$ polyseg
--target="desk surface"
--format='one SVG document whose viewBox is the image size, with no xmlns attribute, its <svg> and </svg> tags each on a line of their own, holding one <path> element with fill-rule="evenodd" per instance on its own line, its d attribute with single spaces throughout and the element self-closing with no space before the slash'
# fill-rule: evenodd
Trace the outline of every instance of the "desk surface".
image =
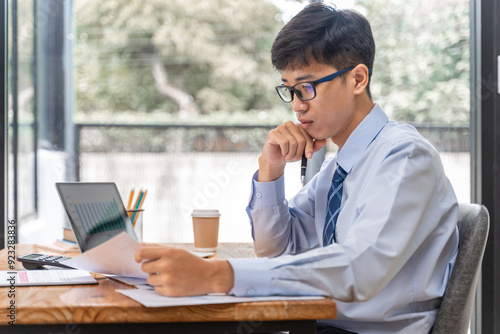
<svg viewBox="0 0 500 334">
<path fill-rule="evenodd" d="M 329 299 L 293 301 L 277 301 L 246 303 L 171 307 L 153 308 L 147 308 L 127 297 L 114 291 L 118 289 L 133 289 L 133 287 L 97 274 L 93 275 L 98 281 L 98 285 L 51 286 L 43 287 L 16 287 L 15 295 L 16 319 L 16 325 L 55 324 L 76 324 L 145 323 L 239 321 L 271 321 L 327 319 L 336 317 L 336 307 L 334 302 Z M 217 252 L 217 257 L 221 258 L 242 257 L 254 257 L 252 244 L 233 243 L 221 243 Z M 0 326 L 7 325 L 8 313 L 7 309 L 12 299 L 8 297 L 9 288 L 0 288 Z M 48 253 L 46 250 L 40 249 L 33 245 L 16 245 L 16 256 L 31 252 Z M 8 270 L 7 263 L 7 249 L 2 249 L 0 253 L 0 270 Z M 191 249 L 191 245 L 175 244 L 180 247 Z M 16 269 L 22 269 L 22 265 L 16 261 Z"/>
</svg>

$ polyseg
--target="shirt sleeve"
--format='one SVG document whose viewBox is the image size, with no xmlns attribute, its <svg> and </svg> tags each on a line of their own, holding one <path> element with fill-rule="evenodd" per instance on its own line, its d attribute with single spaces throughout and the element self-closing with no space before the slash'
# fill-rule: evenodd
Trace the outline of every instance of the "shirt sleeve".
<svg viewBox="0 0 500 334">
<path fill-rule="evenodd" d="M 252 192 L 247 211 L 252 229 L 252 236 L 254 240 L 254 246 L 257 256 L 274 257 L 285 254 L 294 254 L 303 252 L 319 246 L 315 234 L 314 217 L 315 179 L 313 178 L 306 186 L 301 189 L 290 203 L 285 199 L 284 180 L 283 175 L 275 181 L 267 182 L 258 182 L 258 172 L 256 172 L 252 181 Z"/>
<path fill-rule="evenodd" d="M 435 159 L 439 159 L 417 144 L 411 142 L 398 144 L 376 165 L 369 165 L 374 174 L 366 175 L 356 199 L 351 195 L 350 201 L 356 201 L 356 216 L 348 223 L 350 227 L 342 243 L 335 243 L 326 247 L 318 247 L 311 239 L 307 227 L 314 219 L 314 205 L 308 202 L 313 200 L 314 184 L 299 193 L 301 206 L 289 209 L 281 193 L 282 179 L 264 187 L 274 187 L 270 194 L 254 181 L 254 191 L 248 211 L 252 219 L 256 249 L 266 256 L 290 253 L 276 258 L 230 259 L 235 275 L 235 284 L 230 293 L 237 295 L 326 295 L 342 301 L 364 301 L 374 297 L 394 278 L 419 250 L 434 247 L 429 236 L 435 232 L 436 238 L 443 238 L 442 244 L 436 246 L 436 255 L 429 258 L 429 270 L 423 270 L 420 277 L 425 280 L 437 263 L 450 254 L 441 254 L 440 248 L 449 237 L 450 227 L 439 226 L 444 220 L 449 219 L 450 209 L 442 205 L 439 193 L 443 189 L 441 172 L 436 172 Z M 303 239 L 310 244 L 310 249 L 304 252 L 293 252 L 302 246 Z M 271 204 L 268 200 L 276 189 L 279 194 Z M 260 237 L 263 244 L 256 244 Z M 260 221 L 261 217 L 268 221 Z"/>
</svg>

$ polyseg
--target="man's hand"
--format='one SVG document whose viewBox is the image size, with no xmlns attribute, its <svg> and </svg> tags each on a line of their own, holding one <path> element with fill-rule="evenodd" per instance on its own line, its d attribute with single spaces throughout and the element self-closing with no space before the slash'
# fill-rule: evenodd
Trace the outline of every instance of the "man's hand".
<svg viewBox="0 0 500 334">
<path fill-rule="evenodd" d="M 289 121 L 270 131 L 267 138 L 261 155 L 259 158 L 259 173 L 258 182 L 266 182 L 275 180 L 283 174 L 286 163 L 300 160 L 304 152 L 307 158 L 312 158 L 313 153 L 321 149 L 327 143 L 324 139 L 314 141 L 305 130 L 301 128 L 299 124 Z"/>
<path fill-rule="evenodd" d="M 185 250 L 173 247 L 163 246 L 143 246 L 135 253 L 135 261 L 142 262 L 141 269 L 150 275 L 147 280 L 149 284 L 155 286 L 155 291 L 162 295 L 171 296 L 179 296 L 200 295 L 218 292 L 226 293 L 230 291 L 234 284 L 234 272 L 229 262 L 222 260 L 207 260 L 196 256 Z"/>
</svg>

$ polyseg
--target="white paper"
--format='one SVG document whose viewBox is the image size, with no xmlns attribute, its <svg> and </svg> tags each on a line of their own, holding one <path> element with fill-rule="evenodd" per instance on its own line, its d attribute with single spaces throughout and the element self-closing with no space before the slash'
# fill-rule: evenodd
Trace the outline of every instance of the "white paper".
<svg viewBox="0 0 500 334">
<path fill-rule="evenodd" d="M 118 292 L 138 302 L 147 307 L 156 307 L 179 306 L 192 305 L 215 304 L 229 303 L 252 302 L 263 301 L 286 300 L 299 300 L 322 299 L 325 297 L 319 296 L 269 296 L 247 297 L 238 297 L 222 294 L 214 294 L 198 296 L 182 297 L 167 297 L 159 294 L 153 290 L 133 289 L 129 289 L 125 290 L 115 290 Z"/>
<path fill-rule="evenodd" d="M 135 253 L 141 246 L 138 242 L 131 238 L 125 231 L 103 243 L 71 259 L 59 262 L 77 269 L 99 273 L 138 278 L 147 278 L 148 274 L 144 273 L 140 268 L 141 264 L 136 262 L 134 258 Z M 197 252 L 190 252 L 198 257 L 207 257 L 215 253 Z"/>
<path fill-rule="evenodd" d="M 126 284 L 138 287 L 139 286 L 148 285 L 147 280 L 147 278 L 129 277 L 125 276 L 111 275 L 104 275 L 107 277 L 117 280 Z"/>
<path fill-rule="evenodd" d="M 138 242 L 132 239 L 127 233 L 123 232 L 118 235 L 103 243 L 71 259 L 59 262 L 77 269 L 99 273 L 133 277 L 140 277 L 145 278 L 149 275 L 145 273 L 140 269 L 140 264 L 135 261 L 134 256 L 136 252 L 141 246 Z"/>
<path fill-rule="evenodd" d="M 209 257 L 215 254 L 214 252 L 204 252 L 190 251 L 192 254 L 197 256 L 203 258 Z"/>
<path fill-rule="evenodd" d="M 92 277 L 88 271 L 74 270 L 68 270 L 64 269 L 62 270 L 46 270 L 0 271 L 0 286 L 9 286 L 13 285 L 18 286 L 32 286 L 55 285 L 66 285 L 89 284 L 97 284 L 97 281 Z"/>
</svg>

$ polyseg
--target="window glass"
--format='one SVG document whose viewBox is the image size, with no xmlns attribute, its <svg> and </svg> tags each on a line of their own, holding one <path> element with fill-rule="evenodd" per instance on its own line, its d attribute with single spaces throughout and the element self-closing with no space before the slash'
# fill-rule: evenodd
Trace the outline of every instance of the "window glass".
<svg viewBox="0 0 500 334">
<path fill-rule="evenodd" d="M 281 13 L 277 6 L 266 0 L 244 2 L 195 0 L 151 1 L 119 1 L 109 2 L 76 0 L 75 5 L 75 78 L 76 98 L 75 119 L 79 141 L 79 181 L 115 181 L 125 199 L 130 190 L 148 189 L 144 205 L 144 240 L 156 242 L 192 240 L 191 211 L 199 208 L 219 209 L 221 213 L 220 241 L 251 241 L 251 233 L 245 210 L 250 189 L 250 180 L 257 167 L 257 159 L 268 131 L 285 120 L 293 118 L 293 113 L 281 101 L 272 88 L 280 82 L 280 75 L 271 68 L 269 51 L 275 35 L 283 24 Z M 295 191 L 300 188 L 300 173 L 297 168 L 294 182 Z"/>
<path fill-rule="evenodd" d="M 428 1 L 410 1 L 403 4 L 394 0 L 358 0 L 355 8 L 366 15 L 371 24 L 377 48 L 373 81 L 371 87 L 374 98 L 395 121 L 412 123 L 439 150 L 447 175 L 454 186 L 459 202 L 470 202 L 470 163 L 469 140 L 470 96 L 469 80 L 470 64 L 469 42 L 470 38 L 469 19 L 469 1 L 462 0 Z"/>
<path fill-rule="evenodd" d="M 64 214 L 52 184 L 56 181 L 111 181 L 116 183 L 125 202 L 131 190 L 149 190 L 144 205 L 144 240 L 154 242 L 192 242 L 191 209 L 219 209 L 221 213 L 220 241 L 251 241 L 250 228 L 245 210 L 258 157 L 269 130 L 286 121 L 295 119 L 291 106 L 283 103 L 274 90 L 281 76 L 270 64 L 270 48 L 278 30 L 307 3 L 287 0 L 222 1 L 208 0 L 121 0 L 117 1 L 73 0 L 70 13 L 64 17 L 66 33 L 61 38 L 72 43 L 62 53 L 74 76 L 72 84 L 61 88 L 74 100 L 65 106 L 65 117 L 71 116 L 73 126 L 45 116 L 38 121 L 46 127 L 64 127 L 67 141 L 63 150 L 49 145 L 35 148 L 33 95 L 43 87 L 34 86 L 33 69 L 37 55 L 33 48 L 35 31 L 43 30 L 48 18 L 56 15 L 57 6 L 47 6 L 45 15 L 33 16 L 33 1 L 19 0 L 19 124 L 18 182 L 20 215 L 35 211 L 35 201 L 29 194 L 37 194 L 40 203 L 39 216 L 48 211 L 51 217 Z M 460 202 L 468 202 L 470 197 L 469 112 L 469 3 L 461 0 L 398 2 L 394 0 L 352 0 L 335 2 L 339 8 L 353 8 L 365 15 L 371 23 L 377 48 L 371 88 L 373 97 L 393 120 L 413 125 L 437 147 Z M 299 163 L 288 165 L 285 178 L 288 199 L 301 188 Z M 22 232 L 27 241 L 38 238 L 36 227 Z M 35 188 L 35 165 L 39 170 L 39 190 Z M 336 148 L 329 144 L 327 156 L 335 154 Z M 48 215 L 40 219 L 48 226 Z"/>
</svg>

